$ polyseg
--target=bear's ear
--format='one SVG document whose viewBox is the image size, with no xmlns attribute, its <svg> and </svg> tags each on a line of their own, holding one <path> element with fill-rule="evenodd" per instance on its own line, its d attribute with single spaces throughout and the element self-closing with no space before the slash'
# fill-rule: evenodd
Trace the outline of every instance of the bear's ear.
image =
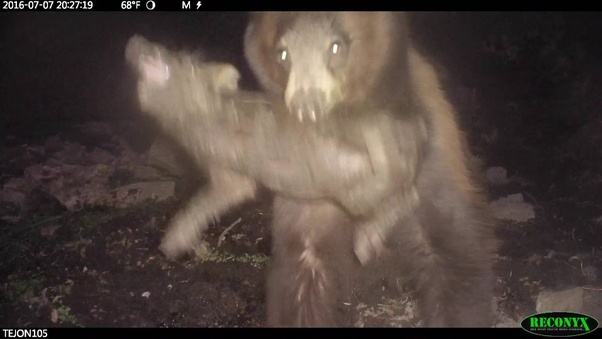
<svg viewBox="0 0 602 339">
<path fill-rule="evenodd" d="M 255 12 L 250 14 L 249 23 L 245 33 L 244 44 L 244 52 L 251 69 L 264 90 L 274 94 L 282 94 L 286 86 L 287 75 L 276 62 L 276 47 L 279 23 L 282 18 L 282 13 L 276 12 Z"/>
</svg>

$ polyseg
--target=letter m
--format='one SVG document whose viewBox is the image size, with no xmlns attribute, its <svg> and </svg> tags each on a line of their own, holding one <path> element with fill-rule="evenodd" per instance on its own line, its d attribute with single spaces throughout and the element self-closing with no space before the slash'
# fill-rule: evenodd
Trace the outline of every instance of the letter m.
<svg viewBox="0 0 602 339">
<path fill-rule="evenodd" d="M 190 1 L 182 1 L 182 9 L 188 9 L 192 8 L 190 6 Z"/>
</svg>

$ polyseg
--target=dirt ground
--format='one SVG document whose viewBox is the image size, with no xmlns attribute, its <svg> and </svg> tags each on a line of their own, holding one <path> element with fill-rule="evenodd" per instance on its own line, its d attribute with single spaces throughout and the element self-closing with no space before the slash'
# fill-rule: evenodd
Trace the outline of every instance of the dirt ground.
<svg viewBox="0 0 602 339">
<path fill-rule="evenodd" d="M 503 34 L 490 30 L 456 48 L 458 40 L 449 41 L 443 33 L 448 26 L 417 36 L 440 69 L 443 81 L 451 100 L 457 107 L 473 151 L 488 167 L 500 166 L 508 170 L 509 182 L 503 185 L 485 184 L 491 201 L 511 194 L 522 193 L 525 202 L 534 207 L 535 217 L 526 221 L 499 220 L 497 231 L 501 246 L 495 265 L 497 281 L 498 326 L 518 327 L 521 319 L 536 312 L 536 300 L 542 290 L 557 290 L 577 286 L 602 286 L 602 188 L 600 138 L 602 127 L 601 108 L 602 70 L 599 66 L 599 51 L 592 49 L 588 35 L 577 45 L 574 31 L 568 31 L 570 18 L 547 30 L 561 30 L 561 39 L 542 28 L 537 35 Z M 186 190 L 177 190 L 175 197 L 159 202 L 146 202 L 123 208 L 85 208 L 76 212 L 69 212 L 51 196 L 39 191 L 28 198 L 18 221 L 0 220 L 0 327 L 258 327 L 265 323 L 265 280 L 270 250 L 271 193 L 263 192 L 257 200 L 231 211 L 212 226 L 207 237 L 212 253 L 204 258 L 187 258 L 175 263 L 166 260 L 157 248 L 170 218 L 186 200 Z M 411 295 L 403 288 L 402 277 L 393 277 L 370 271 L 357 283 L 350 298 L 342 304 L 354 327 L 416 326 Z M 23 157 L 9 152 L 20 145 L 37 142 L 25 138 L 6 135 L 1 148 L 0 168 L 1 184 L 21 174 Z M 474 29 L 461 16 L 448 21 L 458 31 Z M 547 55 L 531 51 L 536 42 L 550 50 Z M 179 178 L 178 185 L 186 187 L 188 178 Z M 418 25 L 433 18 L 418 17 Z M 491 48 L 482 48 L 484 41 L 491 41 Z M 474 50 L 469 57 L 460 51 Z M 446 52 L 434 53 L 435 47 Z"/>
</svg>

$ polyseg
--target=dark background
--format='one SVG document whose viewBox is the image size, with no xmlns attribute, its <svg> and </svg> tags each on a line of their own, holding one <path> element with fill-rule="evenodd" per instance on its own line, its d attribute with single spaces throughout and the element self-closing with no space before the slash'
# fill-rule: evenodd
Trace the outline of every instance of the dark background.
<svg viewBox="0 0 602 339">
<path fill-rule="evenodd" d="M 410 15 L 416 43 L 436 65 L 453 102 L 462 105 L 464 89 L 475 92 L 488 108 L 458 107 L 466 130 L 476 129 L 479 134 L 493 132 L 513 140 L 495 144 L 504 148 L 518 140 L 538 148 L 557 147 L 582 127 L 597 122 L 599 108 L 597 94 L 602 46 L 599 41 L 602 31 L 601 14 L 582 12 L 520 12 L 508 13 L 486 12 L 414 12 Z M 201 50 L 210 58 L 233 62 L 243 73 L 242 87 L 253 87 L 255 83 L 242 54 L 242 38 L 247 21 L 246 12 L 170 12 L 148 13 L 121 12 L 69 13 L 54 12 L 50 13 L 5 12 L 1 14 L 0 57 L 0 134 L 20 138 L 42 137 L 54 133 L 66 124 L 91 120 L 137 119 L 133 78 L 124 61 L 124 46 L 130 36 L 139 34 L 174 49 Z"/>
<path fill-rule="evenodd" d="M 196 51 L 202 48 L 204 54 L 234 63 L 238 66 L 245 65 L 242 53 L 242 38 L 247 18 L 245 13 L 184 13 L 178 12 L 144 13 L 103 12 L 89 13 L 21 13 L 2 13 L 1 59 L 2 71 L 0 114 L 1 133 L 22 136 L 36 136 L 60 129 L 60 125 L 77 121 L 129 119 L 136 115 L 135 79 L 125 63 L 124 50 L 127 41 L 133 34 L 139 34 L 172 48 Z"/>
</svg>

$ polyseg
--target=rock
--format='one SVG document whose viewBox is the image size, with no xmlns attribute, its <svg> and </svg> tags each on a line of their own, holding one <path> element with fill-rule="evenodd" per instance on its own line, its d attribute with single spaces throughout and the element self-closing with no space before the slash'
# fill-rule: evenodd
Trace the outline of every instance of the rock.
<svg viewBox="0 0 602 339">
<path fill-rule="evenodd" d="M 88 161 L 92 163 L 100 164 L 104 164 L 108 165 L 113 163 L 116 159 L 114 155 L 107 151 L 97 148 L 94 149 L 94 150 L 87 155 Z"/>
<path fill-rule="evenodd" d="M 51 195 L 57 199 L 64 206 L 70 211 L 77 211 L 82 209 L 87 206 L 112 205 L 111 201 L 113 200 L 112 196 L 109 192 L 104 184 L 96 183 L 87 183 L 89 184 L 74 185 L 66 189 L 50 189 Z M 53 183 L 60 185 L 60 181 L 58 180 Z"/>
<path fill-rule="evenodd" d="M 177 148 L 173 142 L 164 138 L 157 138 L 153 143 L 148 151 L 147 160 L 148 164 L 165 170 L 172 175 L 181 176 L 185 175 L 185 169 L 182 165 L 175 151 Z"/>
<path fill-rule="evenodd" d="M 499 219 L 505 219 L 520 222 L 525 222 L 535 217 L 534 207 L 531 204 L 524 202 L 523 197 L 521 193 L 517 193 L 499 199 L 489 204 L 489 207 L 494 216 Z"/>
<path fill-rule="evenodd" d="M 543 291 L 538 295 L 536 305 L 536 312 L 547 312 L 556 311 L 560 312 L 565 311 L 578 312 L 582 312 L 583 308 L 583 290 L 579 287 L 558 291 Z"/>
<path fill-rule="evenodd" d="M 11 178 L 4 183 L 3 187 L 0 191 L 0 213 L 2 216 L 0 219 L 7 222 L 12 223 L 18 222 L 21 218 L 20 214 L 27 204 L 27 198 L 35 188 L 37 185 L 23 178 Z"/>
<path fill-rule="evenodd" d="M 37 185 L 28 180 L 24 178 L 11 178 L 4 183 L 3 188 L 5 189 L 9 189 L 26 193 L 26 194 L 33 190 Z"/>
<path fill-rule="evenodd" d="M 11 189 L 4 189 L 0 191 L 0 202 L 3 202 L 12 204 L 21 207 L 23 206 L 26 198 L 26 195 L 22 192 Z"/>
<path fill-rule="evenodd" d="M 114 133 L 108 124 L 93 122 L 77 126 L 71 133 L 77 137 L 77 142 L 63 140 L 61 134 L 48 138 L 43 146 L 35 145 L 20 146 L 16 153 L 5 160 L 23 160 L 23 177 L 8 179 L 0 191 L 0 203 L 4 203 L 0 212 L 5 220 L 12 220 L 16 205 L 21 210 L 35 190 L 41 191 L 57 200 L 70 211 L 76 211 L 88 206 L 124 207 L 148 199 L 164 200 L 174 194 L 174 183 L 170 181 L 160 181 L 160 176 L 157 170 L 143 165 L 145 160 L 130 148 L 126 141 Z M 155 180 L 151 182 L 140 182 L 114 189 L 115 185 L 122 184 L 126 180 L 136 181 Z M 168 156 L 174 153 L 171 151 L 163 155 Z M 175 163 L 172 159 L 164 161 Z"/>
<path fill-rule="evenodd" d="M 157 181 L 153 182 L 141 182 L 123 186 L 115 189 L 115 207 L 125 207 L 131 204 L 141 202 L 150 199 L 161 201 L 173 196 L 175 188 L 175 182 L 171 181 Z"/>
<path fill-rule="evenodd" d="M 503 313 L 500 313 L 496 319 L 496 323 L 494 327 L 499 328 L 516 328 L 520 327 L 520 321 L 515 320 Z"/>
<path fill-rule="evenodd" d="M 543 312 L 572 312 L 583 313 L 598 319 L 602 319 L 602 288 L 598 287 L 576 287 L 557 291 L 543 291 L 537 296 L 536 309 L 538 313 Z"/>
<path fill-rule="evenodd" d="M 148 180 L 157 179 L 161 177 L 161 176 L 158 170 L 152 167 L 146 166 L 139 166 L 135 169 L 134 174 L 134 179 L 139 180 Z"/>
</svg>

